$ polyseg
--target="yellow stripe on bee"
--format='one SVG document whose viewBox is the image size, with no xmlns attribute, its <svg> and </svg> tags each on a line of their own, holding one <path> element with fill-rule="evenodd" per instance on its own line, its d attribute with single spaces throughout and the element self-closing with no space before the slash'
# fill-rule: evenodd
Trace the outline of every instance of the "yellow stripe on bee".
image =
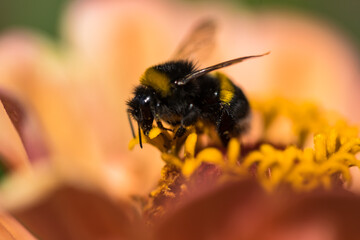
<svg viewBox="0 0 360 240">
<path fill-rule="evenodd" d="M 162 97 L 167 97 L 170 93 L 170 81 L 168 77 L 165 74 L 158 71 L 152 67 L 147 69 L 142 77 L 141 76 L 140 83 L 143 85 L 151 87 L 161 94 Z"/>
<path fill-rule="evenodd" d="M 232 99 L 233 99 L 235 90 L 234 86 L 230 80 L 227 76 L 219 72 L 216 72 L 215 75 L 219 80 L 220 84 L 220 101 L 229 104 Z"/>
</svg>

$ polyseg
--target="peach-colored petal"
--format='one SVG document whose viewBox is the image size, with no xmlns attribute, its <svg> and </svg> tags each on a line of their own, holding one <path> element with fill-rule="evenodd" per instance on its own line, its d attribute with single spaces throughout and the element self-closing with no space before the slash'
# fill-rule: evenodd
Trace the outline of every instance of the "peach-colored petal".
<svg viewBox="0 0 360 240">
<path fill-rule="evenodd" d="M 75 75 L 68 69 L 63 57 L 56 54 L 54 47 L 41 37 L 32 33 L 19 31 L 7 33 L 0 40 L 0 84 L 8 112 L 13 117 L 12 122 L 16 123 L 16 114 L 24 114 L 25 118 L 24 125 L 15 124 L 18 129 L 22 129 L 20 135 L 28 152 L 28 156 L 46 158 L 46 169 L 34 170 L 36 173 L 24 176 L 17 174 L 8 179 L 2 201 L 7 206 L 14 207 L 14 202 L 20 205 L 29 204 L 32 200 L 44 195 L 46 191 L 52 188 L 52 184 L 43 187 L 43 182 L 46 176 L 52 175 L 48 182 L 56 182 L 67 181 L 102 189 L 114 196 L 128 197 L 132 194 L 148 190 L 154 184 L 148 180 L 149 174 L 141 173 L 146 166 L 140 162 L 136 164 L 130 161 L 124 161 L 129 158 L 119 152 L 107 154 L 106 149 L 100 149 L 101 144 L 94 134 L 97 129 L 90 125 L 87 117 L 82 107 L 85 106 L 77 85 L 73 80 Z M 46 143 L 46 155 L 33 154 L 30 150 L 34 150 L 39 143 Z M 35 176 L 40 171 L 44 178 Z M 13 195 L 10 190 L 13 186 L 15 190 Z M 14 201 L 14 196 L 18 196 L 18 201 Z M 21 107 L 15 111 L 15 106 Z M 82 91 L 87 88 L 84 84 Z M 11 157 L 17 157 L 14 153 Z M 7 120 L 12 128 L 11 123 Z"/>
<path fill-rule="evenodd" d="M 76 112 L 76 101 L 69 85 L 70 81 L 65 81 L 65 73 L 59 62 L 59 58 L 55 56 L 54 48 L 49 45 L 45 40 L 36 35 L 24 32 L 11 32 L 0 39 L 0 84 L 3 97 L 7 97 L 7 103 L 16 101 L 21 108 L 25 117 L 20 136 L 21 136 L 26 148 L 35 149 L 31 144 L 46 143 L 48 154 L 38 156 L 52 161 L 47 161 L 49 170 L 59 179 L 74 181 L 78 181 L 99 187 L 103 185 L 102 176 L 103 172 L 97 170 L 101 167 L 101 155 L 94 139 L 83 123 L 84 119 L 80 117 L 82 112 Z M 28 185 L 35 183 L 30 181 L 16 187 L 16 192 L 22 192 L 34 188 Z M 10 107 L 15 105 L 7 104 L 7 110 L 11 113 Z M 30 198 L 23 197 L 19 200 L 25 201 Z M 30 157 L 34 156 L 31 151 L 27 151 Z"/>
<path fill-rule="evenodd" d="M 106 152 L 115 154 L 119 152 L 127 152 L 127 143 L 131 136 L 127 118 L 125 101 L 129 99 L 134 86 L 145 69 L 151 65 L 166 59 L 170 50 L 168 46 L 167 35 L 163 30 L 164 23 L 158 25 L 155 16 L 162 12 L 154 7 L 147 9 L 138 3 L 114 1 L 110 1 L 105 3 L 96 1 L 88 2 L 83 1 L 76 4 L 71 9 L 66 24 L 67 28 L 65 34 L 72 47 L 71 51 L 76 55 L 78 75 L 76 79 L 79 83 L 78 93 L 81 100 L 85 102 L 84 109 L 100 140 Z"/>
</svg>

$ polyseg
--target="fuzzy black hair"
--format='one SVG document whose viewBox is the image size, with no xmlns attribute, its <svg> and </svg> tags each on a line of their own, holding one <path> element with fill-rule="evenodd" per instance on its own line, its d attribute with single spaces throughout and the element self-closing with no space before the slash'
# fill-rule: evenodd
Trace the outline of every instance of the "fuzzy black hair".
<svg viewBox="0 0 360 240">
<path fill-rule="evenodd" d="M 153 68 L 162 73 L 166 74 L 172 83 L 177 80 L 182 78 L 188 74 L 196 70 L 195 64 L 193 62 L 185 60 L 181 60 L 179 61 L 172 61 L 157 65 L 153 67 Z"/>
</svg>

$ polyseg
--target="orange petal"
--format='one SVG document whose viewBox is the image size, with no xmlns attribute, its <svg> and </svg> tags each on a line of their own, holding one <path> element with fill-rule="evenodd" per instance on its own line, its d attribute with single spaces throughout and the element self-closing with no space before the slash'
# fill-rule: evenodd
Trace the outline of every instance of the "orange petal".
<svg viewBox="0 0 360 240">
<path fill-rule="evenodd" d="M 1 211 L 0 216 L 0 238 L 6 240 L 4 239 L 21 240 L 35 240 L 36 238 L 30 233 L 18 222 L 13 218 L 7 214 Z"/>
</svg>

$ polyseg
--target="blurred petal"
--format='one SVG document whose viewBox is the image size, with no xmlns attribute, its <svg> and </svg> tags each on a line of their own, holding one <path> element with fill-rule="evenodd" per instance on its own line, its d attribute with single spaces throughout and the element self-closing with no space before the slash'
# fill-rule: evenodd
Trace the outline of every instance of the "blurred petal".
<svg viewBox="0 0 360 240">
<path fill-rule="evenodd" d="M 95 1 L 79 1 L 71 7 L 65 23 L 65 35 L 70 44 L 72 53 L 77 56 L 75 60 L 79 71 L 77 81 L 87 80 L 86 84 L 80 81 L 78 92 L 80 98 L 88 103 L 83 106 L 103 146 L 106 151 L 115 154 L 120 151 L 127 152 L 127 142 L 131 137 L 127 119 L 125 102 L 130 96 L 134 85 L 138 83 L 140 77 L 147 67 L 167 58 L 169 51 L 166 32 L 163 31 L 164 25 L 154 16 L 161 15 L 162 11 L 154 6 L 149 9 L 139 3 L 114 1 L 103 2 Z"/>
<path fill-rule="evenodd" d="M 0 151 L 1 159 L 6 167 L 11 170 L 20 169 L 29 169 L 29 162 L 22 142 L 19 136 L 2 104 L 0 104 L 0 132 L 1 130 L 0 139 Z"/>
<path fill-rule="evenodd" d="M 139 220 L 139 217 L 131 206 L 124 203 L 115 203 L 98 193 L 78 188 L 64 186 L 52 192 L 49 196 L 32 206 L 18 210 L 13 214 L 40 239 L 102 239 L 144 239 L 142 226 Z"/>
<path fill-rule="evenodd" d="M 7 214 L 1 211 L 0 216 L 0 238 L 6 240 L 35 240 L 35 238 L 20 224 L 17 221 Z"/>
<path fill-rule="evenodd" d="M 6 111 L 19 134 L 26 150 L 30 160 L 34 161 L 40 159 L 48 158 L 48 147 L 43 135 L 43 130 L 40 124 L 40 117 L 36 110 L 38 101 L 44 101 L 42 93 L 38 91 L 39 81 L 41 78 L 49 80 L 53 77 L 49 72 L 51 71 L 47 65 L 49 61 L 45 60 L 44 54 L 46 47 L 41 46 L 46 44 L 32 34 L 18 31 L 5 34 L 0 38 L 0 74 L 1 78 L 0 82 L 1 90 L 0 97 Z"/>
<path fill-rule="evenodd" d="M 251 181 L 245 181 L 224 186 L 216 189 L 189 201 L 184 203 L 181 207 L 177 209 L 161 222 L 160 226 L 156 230 L 155 239 L 211 239 L 247 239 L 250 233 L 257 230 L 259 223 L 261 223 L 263 216 L 267 214 L 266 204 L 262 204 L 266 199 L 265 194 L 258 185 Z"/>
<path fill-rule="evenodd" d="M 12 96 L 4 91 L 0 91 L 0 99 L 9 117 L 15 128 L 19 134 L 22 141 L 28 157 L 30 161 L 35 161 L 39 159 L 43 159 L 48 156 L 48 152 L 47 147 L 39 130 L 39 126 L 36 126 L 36 123 L 32 116 L 29 116 L 29 112 L 26 112 L 23 106 Z"/>
<path fill-rule="evenodd" d="M 268 240 L 273 239 L 345 239 L 353 240 L 358 239 L 360 232 L 358 225 L 360 218 L 359 196 L 344 191 L 340 192 L 323 192 L 307 194 L 293 197 L 286 201 L 286 205 L 277 206 L 274 208 L 275 212 L 269 220 L 264 228 L 262 228 L 263 231 L 256 234 L 254 239 L 264 239 Z"/>
<path fill-rule="evenodd" d="M 109 192 L 115 188 L 121 186 L 121 193 L 128 196 L 129 192 L 133 187 L 130 182 L 128 174 L 124 174 L 124 166 L 112 162 L 111 169 L 118 169 L 118 175 L 115 179 L 113 174 L 108 174 L 108 171 L 103 171 L 98 169 L 110 169 L 110 167 L 103 164 L 104 154 L 99 148 L 99 144 L 87 122 L 87 118 L 83 113 L 81 106 L 78 102 L 76 88 L 72 86 L 71 75 L 67 71 L 66 64 L 62 62 L 62 56 L 57 55 L 54 47 L 38 35 L 22 31 L 6 33 L 0 40 L 0 76 L 1 96 L 6 104 L 7 112 L 18 130 L 30 158 L 46 158 L 51 172 L 56 175 L 57 179 L 79 182 L 83 184 L 99 187 Z M 21 182 L 25 183 L 17 190 L 26 189 L 33 189 L 28 185 L 35 182 Z M 16 119 L 17 115 L 23 117 L 21 118 Z M 28 198 L 21 198 L 25 201 Z"/>
<path fill-rule="evenodd" d="M 185 202 L 179 207 L 172 211 L 157 225 L 155 239 L 222 239 L 226 240 L 235 239 L 247 239 L 270 240 L 294 239 L 298 240 L 309 239 L 319 239 L 323 240 L 338 239 L 357 239 L 360 231 L 358 225 L 360 217 L 359 196 L 343 191 L 301 193 L 297 194 L 286 192 L 279 192 L 269 195 L 264 192 L 258 185 L 251 181 L 244 181 L 236 183 L 225 185 Z"/>
</svg>

